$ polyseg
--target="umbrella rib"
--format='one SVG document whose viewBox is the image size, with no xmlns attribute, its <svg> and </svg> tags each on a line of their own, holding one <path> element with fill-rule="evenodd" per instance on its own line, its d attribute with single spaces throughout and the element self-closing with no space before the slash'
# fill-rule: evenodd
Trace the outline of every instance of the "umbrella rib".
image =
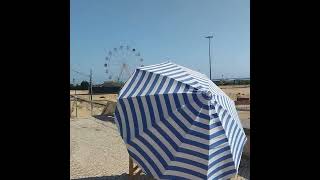
<svg viewBox="0 0 320 180">
<path fill-rule="evenodd" d="M 237 120 L 235 119 L 234 118 L 231 113 L 231 116 L 230 113 L 222 106 L 218 104 L 216 100 L 215 99 L 216 105 L 215 107 L 218 108 L 217 105 L 219 105 L 222 109 L 224 111 L 228 114 L 229 114 L 231 118 L 230 120 L 232 120 L 236 122 L 237 124 Z M 231 143 L 229 137 L 230 139 L 230 135 L 229 133 L 227 137 L 227 133 L 226 131 L 225 134 L 225 135 L 227 138 L 227 141 L 231 151 L 232 147 L 231 149 Z M 218 118 L 222 125 L 222 127 L 224 123 L 223 123 L 221 118 L 219 114 L 220 113 L 217 113 L 218 115 L 217 119 Z M 241 133 L 244 133 L 243 130 L 242 128 L 241 127 L 237 127 L 241 129 L 242 129 L 242 130 L 239 130 L 243 132 Z M 235 155 L 235 154 L 231 152 L 233 159 Z M 225 131 L 227 130 L 225 129 L 228 127 L 223 127 Z M 231 128 L 230 126 L 229 128 Z"/>
<path fill-rule="evenodd" d="M 176 157 L 176 154 L 179 153 L 179 149 L 181 148 L 181 144 L 183 144 L 183 142 L 180 142 L 180 144 L 177 144 L 177 148 L 173 154 L 172 152 L 173 160 L 170 161 L 167 165 L 168 166 L 164 166 L 164 169 L 168 169 L 166 168 L 172 165 L 171 164 L 175 161 Z M 187 135 L 191 129 L 190 129 L 194 124 L 197 121 L 193 121 L 193 122 L 188 129 L 188 131 L 183 135 L 181 136 L 186 140 L 185 135 Z M 179 112 L 179 110 L 180 110 L 187 107 L 185 103 L 184 105 L 183 105 L 178 108 L 174 109 L 175 110 L 171 112 Z M 168 111 L 168 114 L 164 114 L 166 115 L 160 118 L 164 118 L 160 120 L 162 120 L 166 118 L 170 118 L 171 120 L 171 117 Z M 203 109 L 202 106 L 197 116 L 196 115 L 197 119 L 199 115 L 202 111 Z M 164 175 L 166 175 L 166 171 L 165 170 Z"/>
<path fill-rule="evenodd" d="M 159 73 L 146 70 L 138 68 L 140 71 L 144 71 L 148 73 L 151 73 L 156 74 L 162 77 L 163 79 L 163 77 L 171 79 L 173 79 L 173 80 L 181 83 L 188 87 L 189 87 L 197 91 L 200 90 L 199 88 L 192 86 L 180 80 L 178 80 L 172 77 L 168 76 L 164 76 L 163 74 Z"/>
</svg>

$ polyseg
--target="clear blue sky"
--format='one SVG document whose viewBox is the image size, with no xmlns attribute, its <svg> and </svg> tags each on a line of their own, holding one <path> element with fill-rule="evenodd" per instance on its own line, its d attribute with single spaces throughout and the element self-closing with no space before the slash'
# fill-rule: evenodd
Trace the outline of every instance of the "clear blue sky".
<svg viewBox="0 0 320 180">
<path fill-rule="evenodd" d="M 208 35 L 213 34 L 212 57 L 213 78 L 229 77 L 250 77 L 250 7 L 249 0 L 203 0 L 199 1 L 195 0 L 78 0 L 71 0 L 70 8 L 70 64 L 71 68 L 88 74 L 91 67 L 93 70 L 94 83 L 100 83 L 107 79 L 105 72 L 104 64 L 106 55 L 105 49 L 111 49 L 122 44 L 128 44 L 139 50 L 143 56 L 145 65 L 153 64 L 162 62 L 168 59 L 173 62 L 182 65 L 209 75 L 208 58 L 208 39 L 203 38 Z M 83 80 L 82 76 L 76 75 L 71 70 L 71 80 L 74 76 L 77 81 Z"/>
</svg>

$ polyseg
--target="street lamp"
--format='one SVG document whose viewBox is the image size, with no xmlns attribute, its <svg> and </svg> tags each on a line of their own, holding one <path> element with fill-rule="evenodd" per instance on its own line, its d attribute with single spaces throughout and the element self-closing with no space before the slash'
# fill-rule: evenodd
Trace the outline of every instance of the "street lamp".
<svg viewBox="0 0 320 180">
<path fill-rule="evenodd" d="M 209 60 L 210 74 L 210 80 L 212 80 L 211 71 L 211 58 L 210 49 L 211 39 L 214 37 L 212 36 L 208 36 L 204 38 L 208 38 L 209 40 Z"/>
</svg>

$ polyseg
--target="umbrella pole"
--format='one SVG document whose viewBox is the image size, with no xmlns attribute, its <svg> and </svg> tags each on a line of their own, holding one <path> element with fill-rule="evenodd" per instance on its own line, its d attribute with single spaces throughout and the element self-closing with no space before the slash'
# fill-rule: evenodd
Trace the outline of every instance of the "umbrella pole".
<svg viewBox="0 0 320 180">
<path fill-rule="evenodd" d="M 133 176 L 133 161 L 131 157 L 129 155 L 129 176 Z"/>
<path fill-rule="evenodd" d="M 139 167 L 136 163 L 135 167 L 132 159 L 129 155 L 129 179 L 132 180 L 136 178 L 134 177 L 141 175 L 142 171 L 142 169 L 139 169 Z"/>
</svg>

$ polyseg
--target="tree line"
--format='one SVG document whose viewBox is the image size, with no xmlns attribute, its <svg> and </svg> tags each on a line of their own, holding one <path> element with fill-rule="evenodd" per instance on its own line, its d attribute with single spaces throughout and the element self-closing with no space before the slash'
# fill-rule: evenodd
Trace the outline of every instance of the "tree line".
<svg viewBox="0 0 320 180">
<path fill-rule="evenodd" d="M 74 84 L 70 83 L 70 90 L 89 90 L 90 84 L 88 81 L 83 81 L 79 84 Z"/>
</svg>

